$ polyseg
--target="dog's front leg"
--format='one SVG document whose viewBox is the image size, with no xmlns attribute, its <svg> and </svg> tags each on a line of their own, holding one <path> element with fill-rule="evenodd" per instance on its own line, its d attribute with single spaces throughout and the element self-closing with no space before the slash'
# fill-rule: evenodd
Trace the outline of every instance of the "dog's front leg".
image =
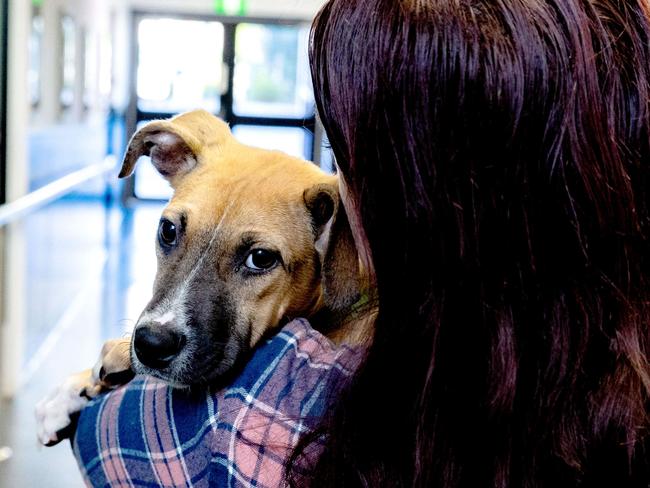
<svg viewBox="0 0 650 488">
<path fill-rule="evenodd" d="M 51 392 L 37 404 L 35 410 L 38 440 L 44 445 L 52 446 L 64 439 L 70 437 L 73 431 L 72 418 L 85 407 L 89 400 L 95 397 L 100 393 L 126 383 L 133 377 L 130 361 L 130 338 L 108 340 L 102 348 L 99 359 L 93 368 L 71 376 Z"/>
</svg>

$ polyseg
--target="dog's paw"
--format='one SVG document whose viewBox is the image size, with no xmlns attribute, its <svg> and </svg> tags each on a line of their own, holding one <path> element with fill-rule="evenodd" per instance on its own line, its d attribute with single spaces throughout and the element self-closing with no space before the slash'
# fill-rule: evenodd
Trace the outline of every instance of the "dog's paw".
<svg viewBox="0 0 650 488">
<path fill-rule="evenodd" d="M 74 431 L 74 417 L 85 407 L 89 400 L 103 392 L 129 382 L 133 378 L 134 374 L 130 368 L 130 339 L 124 338 L 107 341 L 104 345 L 99 359 L 94 367 L 72 376 L 50 393 L 37 404 L 35 410 L 38 440 L 45 446 L 51 446 L 71 436 Z"/>
<path fill-rule="evenodd" d="M 70 437 L 72 433 L 72 418 L 85 407 L 91 397 L 98 395 L 100 386 L 95 383 L 91 369 L 70 377 L 66 381 L 51 392 L 36 405 L 35 410 L 37 429 L 37 434 L 39 442 L 46 446 L 52 446 L 64 439 Z"/>
<path fill-rule="evenodd" d="M 127 383 L 134 377 L 134 373 L 131 368 L 130 355 L 130 338 L 108 340 L 103 346 L 99 359 L 93 369 L 93 375 L 95 380 L 101 387 L 101 391 L 108 390 Z"/>
</svg>

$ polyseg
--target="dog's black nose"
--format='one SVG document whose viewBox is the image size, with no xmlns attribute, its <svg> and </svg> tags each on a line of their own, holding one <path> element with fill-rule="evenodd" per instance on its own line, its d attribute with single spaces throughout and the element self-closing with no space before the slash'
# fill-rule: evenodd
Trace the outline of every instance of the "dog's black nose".
<svg viewBox="0 0 650 488">
<path fill-rule="evenodd" d="M 143 325 L 136 328 L 134 339 L 134 348 L 137 358 L 146 366 L 156 369 L 160 369 L 166 366 L 176 357 L 183 347 L 185 343 L 185 337 L 167 328 L 161 327 Z"/>
</svg>

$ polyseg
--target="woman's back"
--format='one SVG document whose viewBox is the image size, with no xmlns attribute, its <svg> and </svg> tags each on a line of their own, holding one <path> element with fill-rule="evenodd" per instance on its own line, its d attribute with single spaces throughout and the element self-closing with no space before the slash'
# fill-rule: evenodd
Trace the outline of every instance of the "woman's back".
<svg viewBox="0 0 650 488">
<path fill-rule="evenodd" d="M 650 178 L 650 5 L 643 0 L 507 0 L 464 1 L 331 0 L 316 20 L 312 34 L 312 65 L 318 108 L 350 194 L 348 205 L 373 264 L 379 299 L 375 341 L 364 366 L 323 428 L 329 447 L 314 468 L 314 486 L 458 486 L 477 487 L 650 486 L 649 398 L 650 298 L 648 185 Z"/>
</svg>

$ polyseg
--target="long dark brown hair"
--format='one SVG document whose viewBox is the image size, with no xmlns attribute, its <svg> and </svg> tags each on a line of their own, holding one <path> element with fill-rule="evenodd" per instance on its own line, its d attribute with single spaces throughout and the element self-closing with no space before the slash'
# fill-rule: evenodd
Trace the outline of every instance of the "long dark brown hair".
<svg viewBox="0 0 650 488">
<path fill-rule="evenodd" d="M 329 0 L 315 20 L 312 31 L 311 62 L 318 109 L 365 234 L 375 269 L 379 307 L 373 344 L 352 385 L 339 393 L 331 414 L 313 436 L 305 438 L 290 461 L 288 480 L 295 484 L 319 486 L 519 487 L 650 486 L 649 436 L 650 262 L 648 196 L 650 180 L 650 35 L 648 3 L 641 0 Z M 326 444 L 306 479 L 291 474 L 316 437 Z"/>
</svg>

